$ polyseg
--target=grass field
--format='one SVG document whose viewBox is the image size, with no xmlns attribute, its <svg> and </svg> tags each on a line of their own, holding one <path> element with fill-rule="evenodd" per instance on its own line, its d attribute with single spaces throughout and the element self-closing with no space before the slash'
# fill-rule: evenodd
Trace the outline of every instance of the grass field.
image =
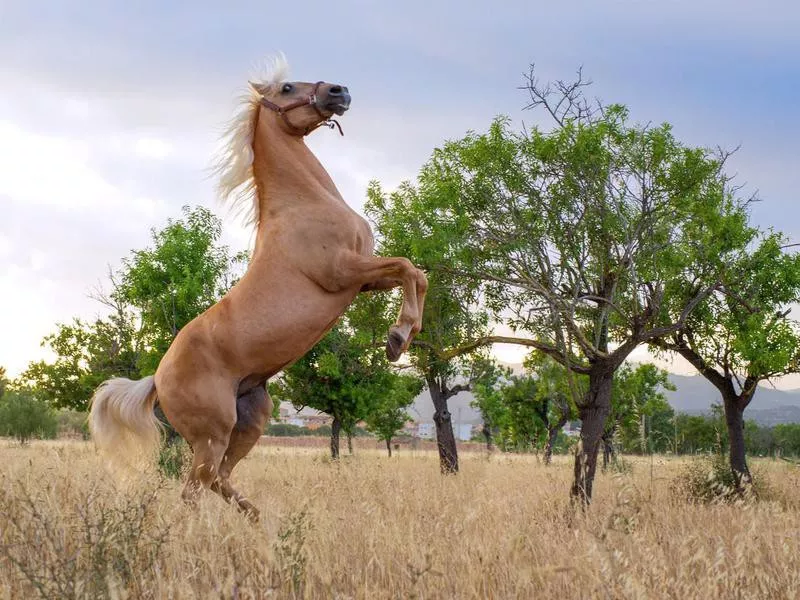
<svg viewBox="0 0 800 600">
<path fill-rule="evenodd" d="M 756 461 L 755 468 L 769 484 L 767 499 L 736 504 L 696 505 L 673 490 L 689 459 L 629 459 L 626 472 L 598 474 L 594 504 L 585 514 L 573 512 L 566 497 L 572 469 L 566 456 L 547 468 L 534 457 L 472 454 L 462 456 L 462 471 L 457 477 L 440 477 L 437 457 L 431 452 L 402 452 L 391 460 L 377 451 L 361 450 L 337 464 L 329 463 L 322 449 L 259 447 L 235 471 L 235 482 L 263 512 L 260 523 L 253 525 L 211 493 L 194 512 L 179 500 L 181 483 L 150 476 L 119 483 L 106 472 L 88 442 L 41 442 L 22 447 L 0 442 L 0 597 L 237 598 L 800 598 L 800 468 L 784 462 Z"/>
</svg>

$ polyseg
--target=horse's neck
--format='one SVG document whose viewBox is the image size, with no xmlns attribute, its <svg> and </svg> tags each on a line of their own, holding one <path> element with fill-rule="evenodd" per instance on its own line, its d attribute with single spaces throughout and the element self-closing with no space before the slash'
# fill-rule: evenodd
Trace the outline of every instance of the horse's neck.
<svg viewBox="0 0 800 600">
<path fill-rule="evenodd" d="M 260 245 L 261 238 L 268 222 L 287 209 L 296 209 L 298 204 L 319 210 L 325 205 L 338 204 L 346 205 L 331 178 L 325 169 L 301 138 L 271 132 L 271 135 L 263 137 L 254 144 L 254 172 L 259 208 L 259 223 L 256 239 L 256 251 Z"/>
<path fill-rule="evenodd" d="M 284 135 L 267 144 L 258 144 L 254 164 L 260 213 L 263 219 L 280 212 L 286 206 L 296 207 L 299 201 L 304 203 L 315 204 L 320 202 L 343 201 L 336 187 L 328 173 L 301 138 Z"/>
</svg>

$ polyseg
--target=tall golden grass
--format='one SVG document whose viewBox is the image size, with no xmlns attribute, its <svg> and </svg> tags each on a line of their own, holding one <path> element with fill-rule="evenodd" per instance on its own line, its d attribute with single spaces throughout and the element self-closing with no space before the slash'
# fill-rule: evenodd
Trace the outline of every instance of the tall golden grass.
<svg viewBox="0 0 800 600">
<path fill-rule="evenodd" d="M 378 452 L 363 450 L 334 464 L 319 450 L 258 447 L 235 471 L 236 483 L 262 511 L 262 521 L 254 525 L 210 493 L 194 511 L 180 502 L 180 482 L 160 481 L 153 474 L 121 482 L 109 476 L 87 442 L 52 443 L 0 447 L 0 598 L 364 598 L 799 598 L 800 590 L 800 468 L 784 462 L 764 461 L 755 464 L 771 491 L 765 499 L 729 504 L 693 504 L 675 490 L 688 459 L 627 459 L 631 467 L 619 473 L 598 474 L 594 503 L 586 513 L 572 510 L 567 497 L 572 467 L 567 457 L 558 457 L 552 466 L 543 466 L 535 456 L 464 455 L 459 476 L 441 477 L 434 453 L 405 451 L 391 460 Z"/>
</svg>

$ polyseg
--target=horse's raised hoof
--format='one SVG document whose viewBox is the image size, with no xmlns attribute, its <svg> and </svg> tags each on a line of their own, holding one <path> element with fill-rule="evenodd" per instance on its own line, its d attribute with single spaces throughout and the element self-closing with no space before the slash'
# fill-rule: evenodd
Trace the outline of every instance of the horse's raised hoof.
<svg viewBox="0 0 800 600">
<path fill-rule="evenodd" d="M 386 345 L 386 357 L 391 362 L 396 362 L 402 354 L 405 340 L 399 332 L 392 330 L 389 333 Z"/>
</svg>

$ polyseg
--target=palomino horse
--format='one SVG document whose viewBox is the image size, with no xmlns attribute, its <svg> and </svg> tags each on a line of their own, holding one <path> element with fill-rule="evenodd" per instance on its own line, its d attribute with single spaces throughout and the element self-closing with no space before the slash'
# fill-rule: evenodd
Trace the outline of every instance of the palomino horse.
<svg viewBox="0 0 800 600">
<path fill-rule="evenodd" d="M 153 409 L 157 402 L 170 423 L 190 444 L 195 455 L 182 498 L 193 503 L 202 489 L 208 487 L 255 518 L 259 511 L 229 483 L 232 470 L 257 442 L 272 411 L 272 402 L 265 388 L 267 380 L 298 359 L 328 332 L 359 292 L 403 287 L 404 300 L 397 320 L 389 331 L 386 352 L 389 360 L 396 361 L 420 329 L 427 282 L 425 275 L 405 258 L 373 257 L 374 243 L 369 224 L 346 204 L 325 169 L 305 144 L 304 137 L 350 107 L 348 87 L 322 82 L 285 82 L 286 64 L 283 58 L 275 60 L 268 78 L 250 85 L 250 89 L 228 131 L 226 149 L 217 168 L 221 197 L 249 205 L 257 236 L 247 272 L 223 298 L 180 330 L 154 375 L 135 381 L 117 377 L 101 384 L 91 401 L 90 427 L 97 446 L 112 458 L 123 458 L 136 449 L 155 452 L 160 442 L 160 428 Z"/>
</svg>

